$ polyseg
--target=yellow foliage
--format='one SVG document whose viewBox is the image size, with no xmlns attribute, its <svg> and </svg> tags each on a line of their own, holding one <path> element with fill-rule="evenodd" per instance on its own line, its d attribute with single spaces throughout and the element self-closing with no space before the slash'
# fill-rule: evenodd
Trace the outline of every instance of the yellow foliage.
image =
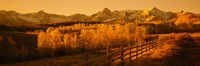
<svg viewBox="0 0 200 66">
<path fill-rule="evenodd" d="M 147 23 L 148 22 L 151 21 L 156 17 L 152 15 L 150 17 L 146 18 Z"/>
<path fill-rule="evenodd" d="M 135 41 L 133 37 L 135 36 L 133 35 L 137 35 L 138 41 L 142 41 L 145 40 L 141 37 L 144 37 L 145 31 L 144 27 L 138 27 L 136 31 L 134 26 L 133 28 L 134 25 L 130 24 L 123 24 L 125 25 L 117 24 L 112 24 L 114 25 L 108 24 L 98 24 L 92 25 L 78 24 L 76 25 L 70 26 L 60 27 L 53 29 L 54 28 L 49 28 L 47 31 L 47 33 L 43 32 L 40 33 L 38 37 L 38 48 L 49 48 L 54 49 L 62 47 L 62 48 L 67 49 L 69 48 L 74 49 L 85 49 L 89 50 L 96 49 L 104 49 L 107 47 L 118 47 L 122 45 L 127 45 L 131 43 L 134 43 Z M 80 32 L 73 32 L 75 30 L 80 30 Z M 72 32 L 68 32 L 68 31 L 72 31 Z M 135 32 L 136 34 L 133 33 Z"/>
</svg>

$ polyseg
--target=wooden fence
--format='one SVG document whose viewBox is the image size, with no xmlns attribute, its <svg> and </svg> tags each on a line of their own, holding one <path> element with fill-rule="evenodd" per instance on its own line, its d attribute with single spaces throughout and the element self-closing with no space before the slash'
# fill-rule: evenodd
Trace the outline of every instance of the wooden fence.
<svg viewBox="0 0 200 66">
<path fill-rule="evenodd" d="M 109 47 L 107 50 L 107 54 L 103 56 L 101 56 L 97 58 L 91 59 L 84 62 L 82 62 L 78 64 L 72 65 L 73 66 L 114 66 L 119 65 L 124 66 L 125 62 L 128 62 L 126 61 L 131 62 L 133 60 L 137 60 L 139 56 L 141 56 L 145 54 L 146 53 L 147 53 L 152 50 L 157 46 L 157 40 L 152 40 L 140 45 L 134 45 L 132 46 L 130 45 L 126 47 L 120 46 L 120 50 L 111 52 L 110 51 Z"/>
</svg>

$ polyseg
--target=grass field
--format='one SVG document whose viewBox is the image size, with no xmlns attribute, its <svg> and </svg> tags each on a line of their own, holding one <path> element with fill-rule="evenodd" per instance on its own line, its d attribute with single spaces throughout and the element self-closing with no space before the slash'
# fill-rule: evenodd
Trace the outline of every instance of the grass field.
<svg viewBox="0 0 200 66">
<path fill-rule="evenodd" d="M 127 64 L 127 66 L 134 66 L 132 65 L 139 66 L 199 66 L 200 64 L 200 46 L 199 42 L 200 40 L 200 36 L 199 38 L 200 33 L 192 33 L 188 34 L 191 36 L 188 36 L 184 33 L 177 33 L 176 35 L 175 33 L 175 38 L 170 39 L 166 40 L 163 40 L 165 41 L 160 44 L 163 44 L 151 53 L 143 56 L 138 59 L 139 60 L 134 61 L 130 64 Z M 166 34 L 162 36 L 171 37 L 173 36 L 169 34 Z"/>
<path fill-rule="evenodd" d="M 198 66 L 200 62 L 199 58 L 200 54 L 199 47 L 200 49 L 200 43 L 199 45 L 200 37 L 200 33 L 192 33 L 187 35 L 191 35 L 193 41 L 189 41 L 191 40 L 183 37 L 184 35 L 185 37 L 185 33 L 178 33 L 174 34 L 159 34 L 159 36 L 162 36 L 161 39 L 170 38 L 172 39 L 164 40 L 160 43 L 160 47 L 159 47 L 155 50 L 149 54 L 143 55 L 145 56 L 140 57 L 138 61 L 133 61 L 130 66 L 134 65 L 139 66 L 175 66 L 173 65 L 180 66 L 187 66 L 189 65 Z M 28 66 L 26 65 L 35 66 L 45 66 L 49 64 L 54 64 L 55 66 L 66 65 L 72 65 L 77 63 L 84 62 L 86 57 L 84 53 L 80 53 L 82 54 L 76 54 L 72 55 L 64 56 L 53 58 L 49 58 L 37 60 L 25 62 L 8 64 L 4 64 L 1 66 Z M 101 54 L 97 54 L 94 53 L 90 54 L 89 55 L 89 59 L 101 56 Z M 187 46 L 187 47 L 184 47 L 186 44 Z M 175 36 L 175 37 L 172 36 L 176 35 Z M 187 43 L 188 44 L 190 45 L 188 46 Z M 179 45 L 182 44 L 184 45 Z M 128 63 L 127 65 L 129 65 Z M 164 37 L 166 38 L 163 38 Z M 72 59 L 74 60 L 71 60 Z"/>
<path fill-rule="evenodd" d="M 105 55 L 107 48 L 118 48 L 121 46 L 127 46 L 130 42 L 132 46 L 137 43 L 140 44 L 149 41 L 153 39 L 157 36 L 160 43 L 158 48 L 153 52 L 143 57 L 143 56 L 139 59 L 136 65 L 139 66 L 163 66 L 179 65 L 177 66 L 184 65 L 198 65 L 200 61 L 198 57 L 200 53 L 199 50 L 200 32 L 196 31 L 193 33 L 191 32 L 187 33 L 188 30 L 180 30 L 176 29 L 176 30 L 181 32 L 174 33 L 169 33 L 175 29 L 169 29 L 167 32 L 162 30 L 168 27 L 168 25 L 161 25 L 158 27 L 154 25 L 154 27 L 150 26 L 146 27 L 141 25 L 137 26 L 136 24 L 126 24 L 91 24 L 93 25 L 87 24 L 77 24 L 69 26 L 51 27 L 47 29 L 40 31 L 25 31 L 25 32 L 5 30 L 0 31 L 0 53 L 1 51 L 0 59 L 0 63 L 4 66 L 28 66 L 26 65 L 41 66 L 52 64 L 56 66 L 65 65 L 71 65 L 86 61 L 90 59 L 99 57 L 100 56 Z M 134 61 L 131 65 L 135 65 L 136 62 Z M 164 28 L 158 28 L 162 26 Z M 189 62 L 184 64 L 183 62 Z M 183 31 L 186 33 L 181 33 Z M 186 57 L 189 58 L 182 59 Z M 163 33 L 165 34 L 158 34 Z"/>
</svg>

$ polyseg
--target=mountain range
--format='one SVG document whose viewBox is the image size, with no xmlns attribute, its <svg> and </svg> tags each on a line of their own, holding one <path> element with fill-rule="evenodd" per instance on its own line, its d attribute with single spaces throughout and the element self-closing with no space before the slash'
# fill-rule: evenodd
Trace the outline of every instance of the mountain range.
<svg viewBox="0 0 200 66">
<path fill-rule="evenodd" d="M 155 7 L 149 10 L 125 10 L 117 11 L 119 10 L 112 11 L 107 8 L 104 8 L 103 10 L 96 13 L 90 16 L 82 14 L 76 14 L 68 16 L 63 15 L 51 14 L 47 13 L 42 10 L 38 11 L 40 12 L 32 13 L 22 14 L 15 11 L 9 11 L 1 10 L 0 13 L 0 24 L 3 25 L 19 25 L 36 24 L 47 24 L 52 23 L 69 22 L 144 22 L 161 21 L 172 21 L 176 22 L 177 20 L 182 22 L 184 22 L 180 20 L 187 19 L 194 19 L 192 18 L 200 19 L 200 18 L 199 14 L 196 14 L 188 12 L 182 12 L 184 11 L 178 12 L 169 12 L 163 11 Z"/>
</svg>

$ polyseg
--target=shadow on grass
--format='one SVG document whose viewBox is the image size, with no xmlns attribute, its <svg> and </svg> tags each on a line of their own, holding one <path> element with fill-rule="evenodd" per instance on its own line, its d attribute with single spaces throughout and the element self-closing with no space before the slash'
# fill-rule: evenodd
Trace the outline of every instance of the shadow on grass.
<svg viewBox="0 0 200 66">
<path fill-rule="evenodd" d="M 178 48 L 176 48 L 172 47 L 170 50 L 171 53 L 166 56 L 165 56 L 161 58 L 156 58 L 150 57 L 156 52 L 154 52 L 151 54 L 149 54 L 145 56 L 140 57 L 138 60 L 135 60 L 129 64 L 125 65 L 128 66 L 200 66 L 200 43 L 196 41 L 200 41 L 198 40 L 196 40 L 188 34 L 181 34 L 183 35 L 179 35 L 175 37 L 173 38 L 175 39 L 169 39 L 173 41 L 165 41 L 173 45 L 175 44 Z M 160 54 L 165 54 L 165 52 L 160 52 Z M 200 38 L 199 36 L 198 38 Z M 164 47 L 166 47 L 165 45 Z M 161 49 L 163 49 L 162 47 Z"/>
</svg>

